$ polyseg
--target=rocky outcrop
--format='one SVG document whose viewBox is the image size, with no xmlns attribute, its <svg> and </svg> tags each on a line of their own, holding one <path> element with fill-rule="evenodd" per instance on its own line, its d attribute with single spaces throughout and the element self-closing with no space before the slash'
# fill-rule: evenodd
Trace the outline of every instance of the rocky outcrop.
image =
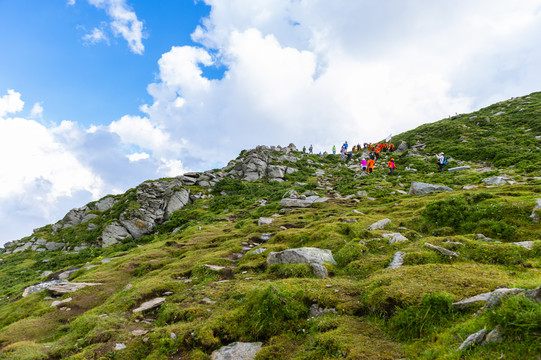
<svg viewBox="0 0 541 360">
<path fill-rule="evenodd" d="M 452 304 L 454 308 L 460 310 L 467 309 L 473 306 L 486 303 L 490 300 L 489 308 L 493 306 L 504 297 L 514 295 L 525 292 L 527 290 L 515 288 L 501 288 L 495 290 L 491 292 L 479 294 L 475 296 L 461 300 Z"/>
<path fill-rule="evenodd" d="M 409 239 L 399 233 L 390 233 L 388 234 L 382 234 L 383 237 L 389 239 L 389 245 L 391 245 L 395 243 L 399 243 L 409 241 Z"/>
<path fill-rule="evenodd" d="M 419 182 L 412 182 L 408 194 L 411 195 L 417 196 L 418 195 L 422 195 L 433 192 L 449 191 L 453 191 L 454 190 L 446 186 L 441 185 L 437 185 Z"/>
<path fill-rule="evenodd" d="M 483 182 L 490 185 L 502 185 L 507 183 L 508 181 L 509 183 L 509 178 L 505 177 L 497 176 L 496 177 L 492 177 L 483 179 L 482 182 Z"/>
<path fill-rule="evenodd" d="M 407 149 L 408 151 L 408 144 L 404 141 L 403 140 L 397 148 L 397 151 L 402 152 L 406 151 Z"/>
<path fill-rule="evenodd" d="M 269 147 L 265 146 L 259 146 L 254 149 L 244 152 L 242 156 L 234 162 L 230 163 L 226 168 L 234 167 L 228 172 L 228 176 L 246 181 L 254 181 L 263 178 L 267 178 L 272 181 L 282 181 L 285 175 L 298 171 L 298 169 L 282 165 L 275 165 L 270 163 L 278 160 L 271 154 L 286 153 L 279 158 L 293 163 L 299 160 L 296 157 L 288 154 L 293 151 L 298 151 L 293 143 L 286 147 L 274 146 Z"/>
<path fill-rule="evenodd" d="M 81 283 L 76 282 L 72 283 L 68 282 L 61 282 L 63 283 L 58 283 L 47 287 L 47 289 L 52 295 L 58 296 L 74 292 L 89 286 L 97 286 L 102 284 L 100 283 L 93 283 L 79 282 Z"/>
<path fill-rule="evenodd" d="M 105 227 L 102 233 L 101 240 L 101 244 L 102 248 L 105 248 L 115 244 L 121 242 L 127 238 L 131 238 L 132 237 L 125 227 L 116 222 L 110 224 Z"/>
<path fill-rule="evenodd" d="M 398 251 L 394 254 L 392 262 L 390 264 L 387 268 L 392 269 L 401 267 L 403 265 L 404 257 L 406 253 L 404 252 Z"/>
<path fill-rule="evenodd" d="M 211 360 L 253 360 L 262 347 L 262 343 L 260 342 L 250 343 L 236 342 L 223 347 L 222 347 L 211 354 Z"/>
</svg>

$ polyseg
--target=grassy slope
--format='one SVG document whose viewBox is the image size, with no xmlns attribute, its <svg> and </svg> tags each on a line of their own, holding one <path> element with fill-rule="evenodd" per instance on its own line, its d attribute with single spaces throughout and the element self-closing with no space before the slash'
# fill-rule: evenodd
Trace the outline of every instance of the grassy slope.
<svg viewBox="0 0 541 360">
<path fill-rule="evenodd" d="M 541 228 L 528 218 L 541 189 L 538 170 L 529 168 L 528 160 L 540 154 L 533 140 L 539 134 L 540 95 L 533 94 L 527 99 L 516 99 L 449 120 L 423 126 L 398 137 L 409 141 L 419 139 L 429 153 L 441 150 L 473 167 L 461 173 L 434 173 L 437 167 L 432 156 L 393 153 L 398 165 L 397 176 L 387 177 L 381 160 L 372 176 L 353 179 L 354 171 L 343 166 L 335 157 L 308 156 L 295 165 L 301 169 L 282 184 L 261 182 L 248 184 L 232 181 L 223 182 L 215 190 L 216 198 L 201 200 L 178 212 L 153 235 L 105 249 L 86 249 L 77 254 L 24 252 L 0 257 L 0 359 L 84 359 L 89 358 L 208 359 L 213 350 L 234 341 L 263 341 L 264 347 L 256 359 L 330 359 L 461 358 L 505 358 L 531 359 L 541 353 L 539 320 L 541 305 L 533 305 L 520 299 L 507 302 L 498 310 L 474 316 L 475 309 L 461 313 L 448 310 L 449 303 L 503 286 L 533 288 L 541 285 Z M 45 291 L 20 299 L 23 287 L 38 282 L 42 270 L 62 271 L 87 264 L 99 265 L 91 269 L 73 272 L 71 280 L 103 283 L 72 294 L 68 312 L 51 307 Z M 330 279 L 315 279 L 307 265 L 265 265 L 268 252 L 304 246 L 331 249 L 339 266 L 328 265 Z M 283 214 L 268 226 L 257 227 L 257 218 L 279 213 L 278 202 L 286 190 L 293 188 L 299 191 L 314 190 L 333 199 L 312 208 Z M 461 352 L 455 350 L 466 336 L 486 326 L 489 331 L 497 324 L 505 325 L 505 342 Z M 33 235 L 51 240 L 92 243 L 99 232 L 86 232 L 86 224 L 52 235 L 50 225 Z M 451 193 L 436 193 L 414 198 L 397 191 L 407 190 L 411 181 L 447 184 L 456 190 Z M 502 168 L 501 158 L 474 150 L 488 138 L 498 138 L 491 149 L 512 154 L 516 168 L 486 169 L 485 161 Z M 93 220 L 100 229 L 134 204 L 133 190 L 121 196 L 116 206 Z M 140 302 L 172 292 L 160 308 L 138 316 L 131 312 Z M 259 242 L 260 233 L 277 234 L 260 246 L 268 249 L 261 255 L 236 256 L 247 243 Z M 513 185 L 485 187 L 482 178 L 502 173 L 518 181 Z M 308 308 L 316 302 L 321 308 L 335 308 L 337 312 L 308 320 Z M 423 246 L 426 241 L 460 253 L 457 259 L 448 258 Z M 399 231 L 411 241 L 390 245 L 380 234 Z M 407 252 L 403 268 L 386 269 L 397 250 Z M 367 232 L 366 227 L 384 217 L 393 221 L 386 230 Z M 327 171 L 324 187 L 319 189 L 313 172 L 316 167 Z M 230 267 L 231 272 L 214 273 L 202 265 L 208 264 Z M 365 189 L 372 200 L 364 197 L 345 200 L 345 196 Z M 509 242 L 537 240 L 530 251 Z M 474 234 L 481 232 L 501 243 L 476 241 Z M 493 127 L 473 127 L 483 117 L 492 119 Z M 148 330 L 145 336 L 132 336 L 131 330 Z M 113 351 L 116 342 L 128 345 L 123 351 Z M 467 135 L 451 130 L 469 125 Z M 479 185 L 475 190 L 461 190 L 464 184 Z M 405 165 L 419 169 L 415 174 L 404 171 Z M 516 139 L 514 150 L 508 150 L 510 138 Z M 263 197 L 268 200 L 266 207 L 256 205 Z M 331 185 L 341 196 L 323 189 Z M 488 116 L 505 108 L 506 114 Z M 101 259 L 112 256 L 111 262 L 101 263 Z M 295 186 L 295 181 L 303 181 L 307 185 Z M 459 136 L 469 136 L 464 144 Z M 217 195 L 226 189 L 227 196 Z M 205 190 L 193 187 L 192 192 Z"/>
</svg>

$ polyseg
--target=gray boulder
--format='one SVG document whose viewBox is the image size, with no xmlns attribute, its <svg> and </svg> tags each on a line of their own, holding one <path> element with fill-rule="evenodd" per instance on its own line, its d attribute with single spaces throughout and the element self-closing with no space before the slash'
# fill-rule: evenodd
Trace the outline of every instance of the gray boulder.
<svg viewBox="0 0 541 360">
<path fill-rule="evenodd" d="M 402 141 L 399 146 L 398 145 L 397 151 L 402 152 L 403 152 L 407 150 L 408 150 L 408 144 L 404 141 Z"/>
<path fill-rule="evenodd" d="M 383 219 L 374 223 L 367 228 L 367 230 L 371 231 L 374 230 L 380 230 L 386 228 L 384 227 L 391 223 L 391 220 L 389 219 Z"/>
<path fill-rule="evenodd" d="M 39 284 L 28 286 L 23 292 L 22 297 L 25 297 L 33 293 L 44 290 L 51 286 L 67 282 L 66 280 L 55 280 L 47 282 L 43 282 Z"/>
<path fill-rule="evenodd" d="M 466 165 L 464 166 L 462 166 L 450 168 L 449 167 L 448 172 L 454 172 L 466 170 L 471 168 L 470 166 Z"/>
<path fill-rule="evenodd" d="M 459 346 L 458 350 L 461 351 L 469 348 L 474 345 L 479 344 L 485 339 L 486 332 L 486 328 L 468 336 L 464 342 Z"/>
<path fill-rule="evenodd" d="M 304 199 L 298 198 L 286 198 L 281 200 L 280 202 L 280 206 L 284 207 L 293 208 L 306 208 L 311 206 L 315 203 L 322 202 L 324 202 L 328 200 L 328 198 L 324 197 L 313 196 L 309 196 Z"/>
<path fill-rule="evenodd" d="M 395 243 L 399 243 L 409 241 L 406 237 L 399 233 L 392 233 L 388 234 L 383 234 L 381 235 L 385 238 L 389 238 L 389 245 L 391 245 Z"/>
<path fill-rule="evenodd" d="M 274 220 L 275 219 L 271 218 L 260 217 L 258 221 L 258 226 L 266 225 L 270 225 Z"/>
<path fill-rule="evenodd" d="M 497 185 L 506 184 L 509 180 L 510 179 L 506 177 L 496 176 L 497 177 L 492 177 L 483 179 L 482 182 L 483 182 L 490 185 Z"/>
<path fill-rule="evenodd" d="M 453 191 L 453 189 L 449 188 L 449 187 L 441 185 L 437 185 L 425 183 L 417 182 L 412 182 L 408 194 L 411 195 L 417 196 L 418 195 L 422 195 L 433 192 L 449 191 Z"/>
<path fill-rule="evenodd" d="M 167 204 L 166 211 L 166 217 L 168 218 L 170 214 L 185 207 L 186 205 L 190 203 L 190 193 L 189 189 L 182 189 L 174 192 L 171 196 Z"/>
<path fill-rule="evenodd" d="M 155 308 L 159 306 L 166 301 L 166 298 L 162 297 L 158 297 L 158 298 L 153 299 L 143 303 L 138 307 L 131 312 L 135 313 L 142 312 Z"/>
<path fill-rule="evenodd" d="M 47 287 L 47 290 L 52 294 L 56 296 L 60 296 L 65 294 L 74 292 L 89 286 L 97 286 L 102 284 L 100 283 L 85 283 L 87 282 L 75 283 L 64 282 L 56 284 Z"/>
<path fill-rule="evenodd" d="M 117 243 L 118 243 L 131 236 L 129 232 L 122 225 L 117 222 L 109 224 L 105 227 L 102 233 L 101 238 L 102 248 L 105 248 Z"/>
<path fill-rule="evenodd" d="M 83 206 L 83 207 L 70 210 L 64 217 L 62 220 L 64 227 L 72 227 L 77 225 L 83 222 L 83 218 L 88 214 L 86 213 L 90 210 L 87 206 Z"/>
<path fill-rule="evenodd" d="M 211 360 L 253 360 L 257 354 L 261 350 L 262 344 L 261 342 L 248 343 L 236 342 L 214 351 L 211 355 Z"/>
<path fill-rule="evenodd" d="M 312 264 L 321 265 L 326 262 L 336 265 L 336 263 L 332 255 L 331 250 L 308 247 L 291 249 L 278 252 L 271 252 L 267 258 L 267 264 L 270 265 L 278 263 L 287 264 L 295 264 L 304 263 L 310 265 L 316 276 L 324 277 L 327 276 L 327 270 L 322 268 L 324 266 L 312 266 Z"/>
<path fill-rule="evenodd" d="M 64 245 L 63 243 L 51 242 L 47 242 L 45 245 L 46 249 L 50 251 L 53 251 L 61 249 Z"/>
<path fill-rule="evenodd" d="M 462 310 L 481 304 L 486 304 L 490 299 L 491 303 L 489 307 L 493 306 L 504 297 L 518 294 L 525 291 L 525 290 L 514 288 L 510 289 L 506 288 L 495 289 L 493 292 L 484 293 L 473 296 L 454 303 L 452 305 L 455 309 Z"/>
</svg>

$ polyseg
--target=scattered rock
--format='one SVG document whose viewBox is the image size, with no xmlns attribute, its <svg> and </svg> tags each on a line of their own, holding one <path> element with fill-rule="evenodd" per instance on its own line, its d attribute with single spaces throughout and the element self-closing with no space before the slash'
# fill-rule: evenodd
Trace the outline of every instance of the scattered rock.
<svg viewBox="0 0 541 360">
<path fill-rule="evenodd" d="M 517 294 L 526 290 L 512 288 L 514 289 L 502 288 L 491 292 L 479 294 L 475 296 L 461 300 L 452 304 L 453 307 L 458 310 L 462 310 L 467 309 L 473 306 L 476 306 L 480 304 L 485 304 L 492 296 L 493 298 L 492 303 L 496 303 L 498 298 L 501 302 L 501 298 L 507 296 Z"/>
<path fill-rule="evenodd" d="M 481 344 L 481 345 L 485 345 L 488 343 L 498 343 L 502 341 L 503 341 L 502 331 L 503 331 L 502 327 L 498 324 L 494 329 L 487 334 L 484 340 Z"/>
<path fill-rule="evenodd" d="M 126 345 L 122 343 L 117 343 L 115 346 L 114 350 L 122 350 L 126 348 Z"/>
<path fill-rule="evenodd" d="M 408 194 L 416 196 L 417 195 L 422 195 L 433 192 L 449 191 L 453 191 L 454 190 L 446 186 L 441 185 L 437 185 L 425 183 L 417 182 L 412 182 Z"/>
<path fill-rule="evenodd" d="M 148 333 L 148 330 L 144 330 L 140 329 L 138 330 L 134 330 L 130 333 L 134 336 L 142 336 Z"/>
<path fill-rule="evenodd" d="M 286 198 L 281 200 L 280 202 L 280 206 L 288 208 L 306 208 L 311 206 L 315 203 L 322 202 L 324 202 L 328 200 L 328 198 L 324 197 L 321 198 L 317 196 L 309 196 L 304 199 L 298 198 Z"/>
<path fill-rule="evenodd" d="M 466 165 L 464 166 L 462 166 L 450 168 L 449 167 L 448 172 L 454 172 L 466 170 L 471 168 L 470 166 Z"/>
<path fill-rule="evenodd" d="M 82 283 L 74 282 L 73 283 L 67 282 L 63 282 L 61 283 L 55 284 L 48 287 L 47 286 L 47 290 L 53 295 L 58 296 L 74 292 L 89 286 L 94 286 L 103 285 L 100 283 L 92 283 L 80 282 Z"/>
<path fill-rule="evenodd" d="M 262 344 L 261 342 L 247 343 L 239 342 L 235 342 L 219 349 L 214 351 L 211 355 L 211 360 L 253 360 L 259 351 L 261 350 Z"/>
<path fill-rule="evenodd" d="M 312 318 L 319 317 L 328 313 L 338 314 L 335 308 L 322 308 L 320 307 L 316 304 L 312 304 L 309 311 L 309 317 Z"/>
<path fill-rule="evenodd" d="M 260 217 L 258 221 L 258 226 L 266 225 L 270 225 L 274 220 L 275 219 L 271 218 Z"/>
<path fill-rule="evenodd" d="M 356 195 L 360 197 L 366 197 L 368 196 L 366 191 L 364 190 L 359 190 L 361 191 L 357 191 Z"/>
<path fill-rule="evenodd" d="M 260 240 L 265 242 L 269 240 L 270 240 L 271 237 L 275 235 L 272 233 L 263 233 L 265 234 L 261 234 L 259 237 Z"/>
<path fill-rule="evenodd" d="M 402 152 L 403 152 L 407 150 L 408 150 L 408 144 L 404 141 L 402 141 L 399 146 L 398 145 L 397 151 Z"/>
<path fill-rule="evenodd" d="M 391 245 L 395 243 L 402 243 L 400 242 L 410 241 L 406 237 L 399 233 L 390 233 L 388 234 L 383 234 L 381 235 L 385 238 L 389 238 L 389 245 Z"/>
<path fill-rule="evenodd" d="M 520 246 L 525 248 L 529 250 L 531 250 L 533 246 L 534 242 L 532 241 L 524 241 L 520 242 L 513 242 L 512 244 Z"/>
<path fill-rule="evenodd" d="M 26 288 L 23 292 L 22 297 L 25 297 L 33 293 L 44 290 L 51 286 L 66 282 L 66 280 L 52 280 L 54 281 L 45 282 L 39 283 L 41 284 L 32 285 Z"/>
<path fill-rule="evenodd" d="M 482 330 L 468 336 L 464 342 L 459 346 L 458 350 L 461 351 L 467 349 L 472 346 L 478 344 L 480 344 L 484 339 L 486 334 L 486 330 L 482 328 Z"/>
<path fill-rule="evenodd" d="M 374 230 L 380 230 L 386 228 L 384 227 L 391 223 L 391 220 L 386 218 L 378 221 L 374 223 L 367 228 L 367 230 L 371 231 Z"/>
<path fill-rule="evenodd" d="M 60 300 L 54 301 L 53 302 L 50 307 L 57 307 L 59 305 L 67 303 L 72 301 L 73 300 L 70 296 L 69 298 L 59 301 Z"/>
<path fill-rule="evenodd" d="M 386 268 L 392 269 L 401 267 L 403 265 L 404 257 L 406 253 L 405 252 L 397 251 L 394 255 L 393 259 L 389 266 Z"/>
<path fill-rule="evenodd" d="M 487 242 L 492 241 L 492 239 L 488 237 L 487 237 L 483 234 L 477 234 L 476 233 L 475 238 L 482 241 L 486 241 Z"/>
<path fill-rule="evenodd" d="M 267 264 L 270 265 L 277 263 L 288 264 L 305 263 L 310 265 L 316 276 L 321 277 L 327 277 L 327 269 L 321 265 L 325 262 L 328 262 L 337 265 L 332 255 L 331 250 L 308 247 L 303 247 L 305 248 L 290 249 L 278 252 L 271 252 L 267 258 Z"/>
<path fill-rule="evenodd" d="M 263 253 L 268 249 L 264 248 L 258 248 L 254 250 L 251 253 L 251 254 L 256 255 L 258 255 Z"/>
<path fill-rule="evenodd" d="M 328 276 L 328 271 L 325 266 L 315 263 L 310 263 L 310 266 L 313 273 L 316 277 L 321 278 L 327 278 Z"/>
<path fill-rule="evenodd" d="M 445 248 L 433 245 L 427 242 L 425 242 L 424 245 L 425 246 L 438 251 L 444 255 L 454 257 L 458 257 L 458 254 L 452 251 L 445 249 Z"/>
<path fill-rule="evenodd" d="M 133 313 L 143 312 L 160 306 L 160 305 L 166 301 L 166 298 L 162 297 L 159 297 L 143 303 L 137 308 L 133 310 Z"/>
<path fill-rule="evenodd" d="M 118 222 L 114 222 L 106 226 L 103 231 L 101 237 L 102 248 L 105 248 L 120 242 L 127 238 L 131 238 L 132 237 L 128 231 Z"/>
<path fill-rule="evenodd" d="M 510 179 L 506 177 L 496 176 L 497 177 L 492 177 L 483 179 L 482 182 L 487 183 L 485 184 L 495 185 L 506 184 L 509 180 Z"/>
</svg>

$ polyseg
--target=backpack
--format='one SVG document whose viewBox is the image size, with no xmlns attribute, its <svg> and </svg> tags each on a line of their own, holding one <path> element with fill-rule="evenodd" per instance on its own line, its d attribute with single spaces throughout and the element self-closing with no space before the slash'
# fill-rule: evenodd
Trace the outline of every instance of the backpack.
<svg viewBox="0 0 541 360">
<path fill-rule="evenodd" d="M 447 159 L 445 156 L 442 163 L 443 165 L 447 165 Z"/>
</svg>

